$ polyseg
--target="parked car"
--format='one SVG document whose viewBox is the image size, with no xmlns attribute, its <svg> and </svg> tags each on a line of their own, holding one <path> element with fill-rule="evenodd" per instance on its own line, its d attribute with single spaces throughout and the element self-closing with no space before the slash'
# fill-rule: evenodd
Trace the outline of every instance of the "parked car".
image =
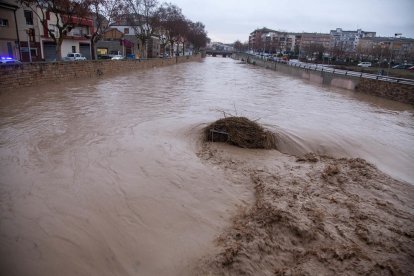
<svg viewBox="0 0 414 276">
<path fill-rule="evenodd" d="M 66 57 L 63 58 L 63 60 L 69 61 L 86 60 L 86 57 L 82 56 L 82 54 L 78 53 L 68 53 Z"/>
<path fill-rule="evenodd" d="M 113 60 L 121 60 L 125 59 L 125 57 L 121 55 L 115 55 L 110 59 Z"/>
<path fill-rule="evenodd" d="M 362 67 L 372 67 L 372 63 L 370 62 L 359 62 L 361 63 L 357 64 L 357 66 Z"/>
<path fill-rule="evenodd" d="M 0 64 L 22 64 L 22 62 L 13 58 L 7 57 L 1 57 L 0 60 Z"/>
<path fill-rule="evenodd" d="M 394 69 L 407 69 L 413 66 L 413 64 L 400 64 L 395 66 L 391 67 Z"/>
<path fill-rule="evenodd" d="M 109 59 L 113 58 L 112 57 L 111 55 L 98 55 L 98 59 L 103 59 L 101 60 L 106 59 L 104 60 Z"/>
<path fill-rule="evenodd" d="M 414 71 L 414 66 L 413 66 L 409 68 L 408 69 L 408 70 L 413 71 Z"/>
</svg>

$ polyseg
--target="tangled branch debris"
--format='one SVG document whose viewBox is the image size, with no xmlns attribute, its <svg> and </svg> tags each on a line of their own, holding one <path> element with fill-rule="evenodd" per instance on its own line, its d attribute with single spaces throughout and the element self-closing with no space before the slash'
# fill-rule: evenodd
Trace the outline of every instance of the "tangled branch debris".
<svg viewBox="0 0 414 276">
<path fill-rule="evenodd" d="M 237 117 L 233 116 L 220 119 L 207 126 L 204 131 L 205 140 L 213 142 L 224 142 L 244 148 L 276 149 L 276 141 L 274 133 L 264 129 L 264 128 L 257 123 L 244 117 Z"/>
</svg>

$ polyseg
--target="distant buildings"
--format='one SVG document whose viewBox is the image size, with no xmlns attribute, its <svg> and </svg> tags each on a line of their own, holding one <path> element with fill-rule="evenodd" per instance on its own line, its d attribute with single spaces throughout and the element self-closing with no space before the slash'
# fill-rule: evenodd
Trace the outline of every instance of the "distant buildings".
<svg viewBox="0 0 414 276">
<path fill-rule="evenodd" d="M 234 48 L 232 45 L 228 45 L 220 42 L 212 42 L 207 44 L 207 49 L 210 49 L 214 51 L 220 51 L 231 52 L 235 49 Z"/>
<path fill-rule="evenodd" d="M 377 60 L 382 62 L 390 60 L 393 60 L 401 62 L 408 62 L 414 60 L 414 39 L 407 38 L 372 37 L 361 38 L 356 50 L 356 54 L 361 57 L 361 59 Z"/>
<path fill-rule="evenodd" d="M 305 58 L 325 57 L 330 58 L 345 59 L 350 58 L 362 60 L 363 59 L 380 59 L 382 54 L 382 59 L 392 59 L 397 61 L 414 60 L 414 39 L 402 38 L 386 38 L 376 37 L 376 32 L 368 31 L 363 31 L 361 28 L 354 31 L 348 31 L 337 28 L 329 33 L 296 33 L 277 31 L 267 28 L 257 29 L 250 33 L 248 43 L 250 51 L 272 54 L 289 53 Z"/>
</svg>

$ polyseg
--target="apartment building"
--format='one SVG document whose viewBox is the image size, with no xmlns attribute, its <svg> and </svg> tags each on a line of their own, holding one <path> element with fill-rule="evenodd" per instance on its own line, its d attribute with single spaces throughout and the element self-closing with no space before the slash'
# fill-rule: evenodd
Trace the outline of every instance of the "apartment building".
<svg viewBox="0 0 414 276">
<path fill-rule="evenodd" d="M 391 60 L 395 62 L 412 62 L 414 59 L 414 39 L 409 38 L 405 38 L 375 37 L 360 38 L 356 51 L 357 53 L 361 58 L 361 59 L 378 60 L 382 62 Z"/>
<path fill-rule="evenodd" d="M 263 52 L 271 54 L 289 52 L 295 52 L 295 46 L 298 49 L 301 38 L 301 34 L 284 32 L 285 31 L 277 31 L 266 28 L 257 29 L 250 34 L 249 39 L 249 50 L 257 52 Z"/>
<path fill-rule="evenodd" d="M 330 34 L 320 33 L 303 33 L 301 34 L 300 47 L 300 51 L 299 55 L 302 56 L 306 56 L 310 57 L 317 53 L 317 54 L 321 55 L 329 51 L 331 38 Z"/>
<path fill-rule="evenodd" d="M 285 51 L 287 46 L 287 33 L 283 32 L 275 31 L 274 31 L 264 34 L 263 33 L 261 38 L 264 44 L 264 52 L 267 53 L 271 54 L 280 53 Z"/>
<path fill-rule="evenodd" d="M 330 48 L 334 51 L 340 53 L 344 53 L 345 55 L 349 55 L 355 53 L 356 49 L 361 38 L 372 38 L 376 36 L 376 32 L 370 32 L 362 31 L 362 29 L 358 29 L 355 31 L 345 31 L 340 28 L 336 28 L 336 30 L 331 30 L 330 33 L 331 39 Z"/>
<path fill-rule="evenodd" d="M 260 28 L 262 29 L 257 29 L 250 33 L 249 38 L 249 50 L 257 52 L 264 52 L 265 50 L 265 38 L 267 34 L 276 32 L 276 31 L 266 28 Z"/>
</svg>

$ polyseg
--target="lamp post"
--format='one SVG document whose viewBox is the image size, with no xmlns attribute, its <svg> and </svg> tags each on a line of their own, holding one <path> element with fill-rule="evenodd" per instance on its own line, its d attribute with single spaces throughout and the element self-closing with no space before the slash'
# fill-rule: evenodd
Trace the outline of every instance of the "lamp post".
<svg viewBox="0 0 414 276">
<path fill-rule="evenodd" d="M 387 76 L 389 76 L 389 73 L 392 59 L 393 47 L 394 41 L 391 41 L 390 50 L 390 57 L 389 64 L 387 72 Z M 400 36 L 403 34 L 401 33 L 395 33 L 393 40 L 394 39 L 398 37 L 396 36 Z"/>
</svg>

